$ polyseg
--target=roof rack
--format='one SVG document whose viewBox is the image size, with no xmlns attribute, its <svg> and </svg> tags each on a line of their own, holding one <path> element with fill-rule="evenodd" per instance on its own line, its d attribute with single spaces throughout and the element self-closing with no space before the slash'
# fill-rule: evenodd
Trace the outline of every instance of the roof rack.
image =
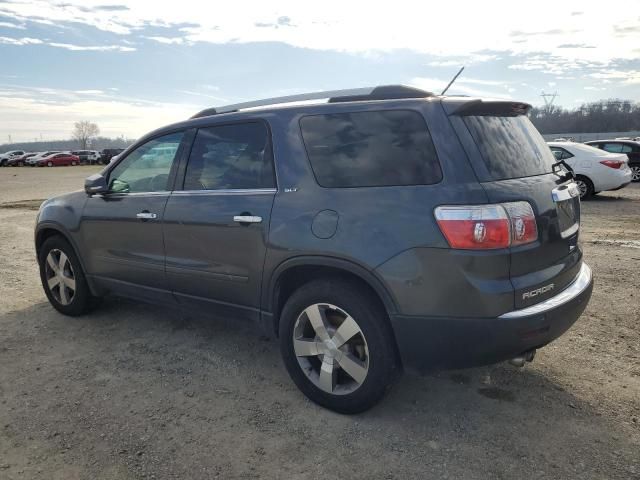
<svg viewBox="0 0 640 480">
<path fill-rule="evenodd" d="M 245 109 L 261 107 L 273 105 L 307 101 L 328 99 L 328 103 L 334 103 L 360 101 L 383 100 L 413 98 L 424 98 L 434 96 L 433 93 L 412 87 L 401 85 L 386 85 L 382 86 L 370 87 L 352 89 L 325 91 L 271 98 L 241 103 L 219 107 L 205 109 L 192 116 L 191 119 L 199 118 L 218 114 L 234 112 Z"/>
</svg>

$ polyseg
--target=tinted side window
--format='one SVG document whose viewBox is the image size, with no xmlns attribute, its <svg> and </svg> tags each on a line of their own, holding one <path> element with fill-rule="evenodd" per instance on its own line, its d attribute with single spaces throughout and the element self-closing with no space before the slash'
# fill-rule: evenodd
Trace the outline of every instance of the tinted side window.
<svg viewBox="0 0 640 480">
<path fill-rule="evenodd" d="M 249 189 L 275 188 L 275 178 L 271 150 L 267 128 L 263 123 L 255 122 L 245 124 L 223 125 L 199 129 L 195 138 L 187 166 L 183 190 Z"/>
<path fill-rule="evenodd" d="M 606 151 L 613 153 L 621 153 L 622 151 L 622 144 L 616 143 L 606 143 L 608 144 L 604 144 L 603 149 Z"/>
<path fill-rule="evenodd" d="M 438 183 L 443 177 L 431 137 L 423 118 L 418 112 L 400 110 L 394 111 L 359 112 L 308 116 L 301 119 L 300 124 L 305 145 L 313 170 L 318 182 L 321 186 L 330 188 L 405 185 L 421 185 Z"/>
<path fill-rule="evenodd" d="M 169 175 L 184 133 L 178 132 L 153 139 L 135 149 L 114 168 L 109 175 L 109 190 L 115 193 L 128 193 L 164 191 L 168 190 Z"/>
</svg>

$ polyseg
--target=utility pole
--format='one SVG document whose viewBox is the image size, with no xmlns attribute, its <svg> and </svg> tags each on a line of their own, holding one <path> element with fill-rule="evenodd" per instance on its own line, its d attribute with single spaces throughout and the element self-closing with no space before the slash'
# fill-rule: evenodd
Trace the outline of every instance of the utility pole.
<svg viewBox="0 0 640 480">
<path fill-rule="evenodd" d="M 543 98 L 545 105 L 545 115 L 549 115 L 552 112 L 553 104 L 555 100 L 558 95 L 557 91 L 552 94 L 545 93 L 543 90 L 541 96 Z"/>
</svg>

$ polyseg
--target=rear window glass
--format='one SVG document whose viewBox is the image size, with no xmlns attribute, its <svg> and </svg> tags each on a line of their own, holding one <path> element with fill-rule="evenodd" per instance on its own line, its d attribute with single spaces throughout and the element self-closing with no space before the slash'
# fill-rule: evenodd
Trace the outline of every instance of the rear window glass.
<svg viewBox="0 0 640 480">
<path fill-rule="evenodd" d="M 361 112 L 308 116 L 301 119 L 300 124 L 304 141 L 312 167 L 319 184 L 328 188 L 432 184 L 441 181 L 442 174 L 431 137 L 424 120 L 418 112 L 399 110 L 395 111 Z"/>
<path fill-rule="evenodd" d="M 507 179 L 545 174 L 552 172 L 552 167 L 555 162 L 554 156 L 542 137 L 526 116 L 464 116 L 464 121 L 477 145 L 489 173 L 493 180 Z"/>
</svg>

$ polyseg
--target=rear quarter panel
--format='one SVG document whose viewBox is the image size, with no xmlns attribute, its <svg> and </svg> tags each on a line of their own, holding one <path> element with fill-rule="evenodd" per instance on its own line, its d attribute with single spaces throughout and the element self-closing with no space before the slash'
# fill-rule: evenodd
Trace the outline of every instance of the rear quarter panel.
<svg viewBox="0 0 640 480">
<path fill-rule="evenodd" d="M 373 272 L 400 302 L 399 311 L 409 313 L 424 309 L 429 296 L 425 292 L 430 288 L 434 298 L 439 294 L 459 296 L 461 291 L 445 291 L 452 283 L 463 289 L 465 284 L 446 276 L 451 273 L 457 277 L 461 271 L 448 267 L 447 261 L 461 263 L 478 261 L 460 255 L 454 259 L 432 213 L 436 206 L 443 204 L 486 203 L 487 197 L 472 171 L 439 102 L 400 102 L 385 102 L 384 109 L 415 109 L 423 114 L 435 144 L 443 173 L 443 180 L 436 185 L 416 186 L 352 188 L 322 188 L 316 181 L 304 147 L 299 125 L 300 117 L 314 113 L 290 111 L 276 115 L 265 115 L 272 128 L 278 180 L 278 189 L 272 213 L 263 285 L 271 285 L 273 271 L 286 260 L 303 255 L 314 255 L 345 259 Z M 312 231 L 313 218 L 325 209 L 337 212 L 337 230 L 331 238 L 318 238 Z M 508 290 L 508 253 L 493 254 L 492 279 L 506 280 Z M 335 104 L 331 109 L 323 108 L 322 113 L 380 110 L 379 106 L 370 104 L 350 105 Z M 513 292 L 505 295 L 508 306 L 513 306 Z M 264 288 L 263 302 L 267 304 L 269 292 Z M 416 305 L 414 310 L 401 304 Z M 410 268 L 399 267 L 406 263 Z M 422 296 L 420 303 L 413 302 Z"/>
</svg>

